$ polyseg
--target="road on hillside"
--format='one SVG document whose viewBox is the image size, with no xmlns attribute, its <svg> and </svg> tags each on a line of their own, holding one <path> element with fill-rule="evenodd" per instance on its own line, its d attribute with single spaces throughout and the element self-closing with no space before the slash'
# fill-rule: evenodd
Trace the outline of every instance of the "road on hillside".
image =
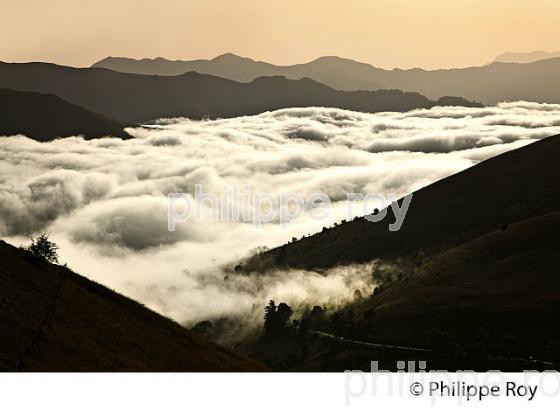
<svg viewBox="0 0 560 410">
<path fill-rule="evenodd" d="M 409 347 L 392 345 L 375 343 L 362 341 L 353 340 L 327 333 L 310 329 L 309 332 L 318 336 L 331 339 L 338 343 L 352 346 L 357 347 L 361 347 L 375 350 L 413 352 L 419 353 L 420 352 L 425 353 L 429 353 L 432 351 L 430 349 L 426 349 Z"/>
<path fill-rule="evenodd" d="M 432 351 L 428 349 L 400 346 L 384 344 L 353 340 L 327 333 L 310 329 L 309 332 L 318 336 L 321 337 L 330 339 L 337 343 L 350 346 L 366 348 L 381 351 L 394 351 L 424 353 L 431 353 Z M 552 362 L 534 359 L 532 358 L 524 358 L 504 356 L 491 356 L 490 358 L 494 360 L 510 360 L 530 364 L 536 364 L 544 366 L 548 368 L 557 368 L 558 365 Z"/>
</svg>

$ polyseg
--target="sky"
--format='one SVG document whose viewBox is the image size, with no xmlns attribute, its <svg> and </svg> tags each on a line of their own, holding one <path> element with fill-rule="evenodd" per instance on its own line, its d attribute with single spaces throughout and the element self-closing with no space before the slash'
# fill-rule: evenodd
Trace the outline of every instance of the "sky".
<svg viewBox="0 0 560 410">
<path fill-rule="evenodd" d="M 293 0 L 58 0 L 1 0 L 0 5 L 0 60 L 10 62 L 45 61 L 74 66 L 87 66 L 107 56 L 121 56 L 138 58 L 162 56 L 171 59 L 210 58 L 228 52 L 277 64 L 290 64 L 306 62 L 324 55 L 338 55 L 386 68 L 428 68 L 460 67 L 484 64 L 506 51 L 558 51 L 560 2 L 555 0 Z"/>
</svg>

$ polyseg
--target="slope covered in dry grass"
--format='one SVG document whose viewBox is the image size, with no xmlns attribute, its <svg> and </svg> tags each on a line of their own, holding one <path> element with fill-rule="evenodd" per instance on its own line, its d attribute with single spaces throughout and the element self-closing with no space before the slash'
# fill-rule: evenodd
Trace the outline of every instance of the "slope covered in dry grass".
<svg viewBox="0 0 560 410">
<path fill-rule="evenodd" d="M 193 334 L 176 323 L 149 310 L 143 306 L 79 275 L 64 267 L 53 265 L 33 257 L 27 252 L 0 241 L 0 368 L 4 370 L 47 371 L 250 371 L 263 370 L 263 366 Z"/>
</svg>

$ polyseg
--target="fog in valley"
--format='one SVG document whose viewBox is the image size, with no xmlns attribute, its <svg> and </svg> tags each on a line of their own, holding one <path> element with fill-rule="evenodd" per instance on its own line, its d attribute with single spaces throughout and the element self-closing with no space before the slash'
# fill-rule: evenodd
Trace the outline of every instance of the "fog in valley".
<svg viewBox="0 0 560 410">
<path fill-rule="evenodd" d="M 13 245 L 28 244 L 28 237 L 44 231 L 60 246 L 61 261 L 77 272 L 106 285 L 186 325 L 227 317 L 240 318 L 260 326 L 264 306 L 270 299 L 287 302 L 298 311 L 309 305 L 339 306 L 352 300 L 357 289 L 364 294 L 372 291 L 371 264 L 336 268 L 327 272 L 273 271 L 267 274 L 238 275 L 230 271 L 236 263 L 259 247 L 274 247 L 349 218 L 346 193 L 393 193 L 399 197 L 489 158 L 560 132 L 560 105 L 518 102 L 483 108 L 444 107 L 400 113 L 367 114 L 331 108 L 293 108 L 233 119 L 196 121 L 184 119 L 166 119 L 149 126 L 127 130 L 136 138 L 126 140 L 107 138 L 86 141 L 79 136 L 42 143 L 23 137 L 0 137 L 0 235 Z M 256 226 L 249 222 L 215 221 L 193 219 L 178 223 L 176 231 L 168 231 L 168 193 L 194 194 L 196 184 L 202 184 L 205 191 L 220 195 L 226 187 L 249 185 L 252 191 L 273 194 L 294 193 L 307 197 L 313 193 L 325 193 L 332 203 L 328 217 L 319 220 L 306 213 L 284 225 L 276 220 Z M 358 203 L 355 215 L 364 214 Z"/>
</svg>

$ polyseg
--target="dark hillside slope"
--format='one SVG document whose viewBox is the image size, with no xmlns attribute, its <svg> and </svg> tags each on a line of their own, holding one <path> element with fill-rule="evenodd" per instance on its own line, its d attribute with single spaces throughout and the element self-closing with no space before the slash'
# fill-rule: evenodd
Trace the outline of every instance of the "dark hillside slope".
<svg viewBox="0 0 560 410">
<path fill-rule="evenodd" d="M 87 139 L 109 136 L 124 138 L 131 137 L 124 131 L 124 127 L 134 125 L 117 121 L 99 114 L 87 110 L 81 107 L 67 102 L 53 94 L 41 94 L 34 92 L 26 92 L 0 88 L 0 136 L 7 136 L 21 134 L 38 141 L 48 141 L 60 137 L 82 135 Z"/>
<path fill-rule="evenodd" d="M 315 321 L 313 326 L 333 334 L 336 338 L 317 338 L 314 333 L 294 332 L 278 339 L 262 337 L 247 342 L 239 350 L 277 370 L 341 371 L 349 368 L 369 370 L 371 360 L 379 360 L 383 369 L 394 369 L 398 360 L 427 360 L 428 369 L 521 371 L 531 369 L 560 369 L 560 328 L 556 325 L 560 320 L 560 272 L 558 253 L 560 246 L 560 210 L 509 225 L 428 258 L 419 267 L 405 266 L 400 279 L 385 282 L 374 293 L 335 313 L 339 319 L 333 327 L 333 317 L 322 322 Z M 394 348 L 368 348 L 362 342 L 416 348 L 411 350 Z M 344 344 L 341 340 L 353 341 Z"/>
<path fill-rule="evenodd" d="M 360 305 L 356 310 L 361 313 L 373 308 L 376 313 L 376 325 L 369 330 L 375 331 L 376 336 L 410 343 L 415 334 L 435 328 L 451 331 L 456 337 L 469 338 L 480 328 L 499 338 L 511 334 L 528 345 L 540 344 L 539 350 L 543 355 L 548 343 L 555 337 L 560 336 L 560 329 L 555 325 L 560 319 L 560 269 L 558 253 L 560 248 L 560 210 L 519 222 L 499 229 L 444 252 L 434 255 L 406 280 L 396 282 Z"/>
<path fill-rule="evenodd" d="M 305 334 L 288 335 L 278 342 L 263 337 L 245 344 L 242 352 L 277 369 L 338 370 L 351 368 L 368 369 L 371 358 L 388 361 L 390 367 L 398 360 L 428 360 L 429 369 L 463 370 L 468 369 L 484 371 L 495 369 L 511 371 L 560 368 L 560 257 L 560 179 L 554 170 L 560 150 L 560 136 L 555 136 L 494 158 L 416 192 L 402 231 L 394 233 L 387 231 L 387 223 L 375 224 L 364 221 L 355 221 L 271 251 L 246 263 L 245 269 L 265 269 L 274 264 L 317 268 L 381 258 L 371 273 L 377 285 L 373 293 L 336 312 L 329 318 L 314 323 L 315 329 L 330 332 L 333 340 L 342 337 L 353 341 L 357 349 L 318 343 Z M 367 354 L 360 342 L 428 349 L 430 355 L 416 354 L 411 358 L 387 355 L 378 349 Z M 289 359 L 298 354 L 298 361 Z"/>
<path fill-rule="evenodd" d="M 419 267 L 406 272 L 404 278 L 382 285 L 381 291 L 347 308 L 347 317 L 355 318 L 347 323 L 347 331 L 355 339 L 428 348 L 433 352 L 428 360 L 430 369 L 468 369 L 484 371 L 496 369 L 509 371 L 560 369 L 560 328 L 556 325 L 560 320 L 560 269 L 558 263 L 558 250 L 560 246 L 560 210 L 509 225 L 441 253 L 433 255 Z"/>
<path fill-rule="evenodd" d="M 336 90 L 310 79 L 290 80 L 283 77 L 260 77 L 247 84 L 209 75 L 191 72 L 175 76 L 153 76 L 122 73 L 101 68 L 72 68 L 43 63 L 9 64 L 0 62 L 0 87 L 55 94 L 70 102 L 111 117 L 136 123 L 146 122 L 163 117 L 187 117 L 192 119 L 245 116 L 282 108 L 313 106 L 332 107 L 367 112 L 392 111 L 406 111 L 416 108 L 427 108 L 439 104 L 417 93 L 404 93 L 398 90 L 342 92 Z M 481 105 L 458 98 L 453 103 L 469 106 Z"/>
<path fill-rule="evenodd" d="M 133 301 L 70 271 L 66 268 L 35 259 L 27 252 L 0 241 L 0 370 L 47 371 L 232 371 L 263 370 L 262 366 L 215 344 L 211 343 L 188 331 L 176 323 L 153 312 Z"/>
<path fill-rule="evenodd" d="M 378 258 L 410 257 L 421 251 L 431 253 L 455 246 L 512 223 L 560 209 L 560 174 L 556 171 L 560 150 L 560 136 L 554 136 L 492 158 L 466 170 L 439 181 L 414 193 L 404 224 L 398 232 L 388 231 L 388 224 L 393 222 L 392 212 L 380 223 L 372 223 L 361 218 L 272 250 L 248 261 L 244 268 L 250 270 L 261 270 L 273 265 L 308 268 L 324 268 L 340 264 L 369 261 Z"/>
</svg>

